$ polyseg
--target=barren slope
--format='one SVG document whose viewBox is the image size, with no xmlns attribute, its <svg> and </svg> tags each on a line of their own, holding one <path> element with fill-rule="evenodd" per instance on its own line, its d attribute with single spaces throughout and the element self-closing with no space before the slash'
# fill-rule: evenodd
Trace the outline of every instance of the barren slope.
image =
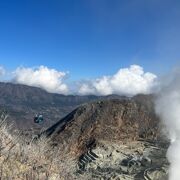
<svg viewBox="0 0 180 180">
<path fill-rule="evenodd" d="M 146 139 L 152 140 L 156 140 L 160 137 L 159 124 L 160 124 L 159 120 L 154 113 L 152 101 L 148 101 L 147 103 L 140 103 L 139 97 L 137 101 L 135 97 L 130 99 L 118 100 L 109 100 L 99 101 L 91 103 L 86 104 L 76 109 L 67 116 L 51 127 L 46 131 L 47 134 L 52 136 L 54 143 L 59 143 L 63 144 L 68 147 L 76 153 L 80 151 L 84 151 L 91 146 L 95 145 L 97 141 L 102 140 L 112 141 L 129 140 L 136 140 L 141 138 Z"/>
<path fill-rule="evenodd" d="M 67 116 L 45 131 L 45 134 L 51 138 L 51 145 L 69 153 L 77 159 L 77 176 L 88 179 L 116 179 L 125 180 L 136 179 L 163 180 L 167 179 L 168 167 L 168 162 L 165 155 L 168 147 L 168 142 L 165 137 L 161 134 L 161 125 L 160 121 L 154 112 L 153 97 L 151 96 L 138 95 L 138 96 L 132 98 L 120 100 L 104 100 L 86 104 L 76 109 Z"/>
</svg>

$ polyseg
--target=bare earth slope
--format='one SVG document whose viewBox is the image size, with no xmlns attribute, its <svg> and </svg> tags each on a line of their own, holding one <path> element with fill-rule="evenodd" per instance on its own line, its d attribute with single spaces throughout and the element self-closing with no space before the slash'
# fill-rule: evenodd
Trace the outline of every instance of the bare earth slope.
<svg viewBox="0 0 180 180">
<path fill-rule="evenodd" d="M 73 156 L 79 159 L 77 163 L 78 167 L 76 172 L 83 175 L 90 175 L 90 179 L 94 178 L 98 179 L 102 178 L 107 179 L 111 178 L 122 179 L 167 179 L 167 171 L 168 163 L 165 156 L 168 145 L 168 143 L 161 133 L 161 125 L 160 121 L 154 112 L 153 105 L 153 97 L 140 95 L 132 98 L 120 100 L 104 100 L 86 104 L 76 109 L 67 116 L 51 127 L 44 132 L 46 135 L 51 137 L 51 145 L 60 147 L 61 150 L 66 149 Z"/>
<path fill-rule="evenodd" d="M 52 134 L 53 140 L 57 142 L 66 142 L 70 146 L 72 146 L 73 151 L 77 151 L 84 150 L 91 145 L 96 143 L 96 141 L 101 140 L 105 140 L 112 141 L 129 139 L 134 140 L 141 138 L 156 140 L 160 137 L 159 130 L 159 120 L 153 112 L 153 109 L 149 110 L 147 106 L 138 102 L 134 99 L 125 100 L 109 100 L 99 101 L 91 103 L 86 104 L 76 109 L 71 113 L 67 116 L 51 127 L 46 131 L 48 134 Z"/>
</svg>

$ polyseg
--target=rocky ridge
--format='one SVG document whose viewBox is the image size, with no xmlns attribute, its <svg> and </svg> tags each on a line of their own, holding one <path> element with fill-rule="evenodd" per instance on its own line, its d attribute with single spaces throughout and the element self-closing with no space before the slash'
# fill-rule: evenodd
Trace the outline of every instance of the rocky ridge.
<svg viewBox="0 0 180 180">
<path fill-rule="evenodd" d="M 154 109 L 153 98 L 149 96 L 142 96 L 136 96 L 136 97 L 117 100 L 118 99 L 110 100 L 102 100 L 85 104 L 76 109 L 64 118 L 49 128 L 44 133 L 51 138 L 51 146 L 57 147 L 61 149 L 66 149 L 71 155 L 77 159 L 77 176 L 83 177 L 87 174 L 89 179 L 121 179 L 137 179 L 139 180 L 144 179 L 153 180 L 160 179 L 165 180 L 168 176 L 168 162 L 166 158 L 166 153 L 169 143 L 165 136 L 161 133 L 162 125 L 159 119 L 155 114 Z"/>
</svg>

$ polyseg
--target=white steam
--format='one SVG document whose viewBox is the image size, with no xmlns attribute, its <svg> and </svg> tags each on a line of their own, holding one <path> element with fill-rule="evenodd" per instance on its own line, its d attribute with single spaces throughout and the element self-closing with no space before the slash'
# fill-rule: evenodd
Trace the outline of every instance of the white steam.
<svg viewBox="0 0 180 180">
<path fill-rule="evenodd" d="M 31 86 L 38 87 L 44 89 L 49 92 L 54 93 L 67 94 L 68 92 L 68 88 L 66 84 L 62 82 L 64 81 L 63 80 L 66 75 L 66 73 L 64 72 L 60 72 L 54 69 L 48 69 L 50 68 L 43 66 L 41 66 L 37 68 L 28 68 L 20 67 L 15 70 L 14 75 L 14 81 L 17 83 L 23 84 Z"/>
<path fill-rule="evenodd" d="M 174 73 L 168 77 L 166 81 L 163 81 L 163 85 L 161 85 L 161 92 L 159 93 L 159 97 L 156 102 L 156 111 L 158 115 L 159 115 L 166 125 L 169 132 L 169 137 L 171 141 L 171 144 L 169 149 L 168 150 L 167 157 L 170 163 L 170 167 L 169 178 L 171 180 L 179 180 L 180 178 L 180 72 L 176 72 Z"/>
<path fill-rule="evenodd" d="M 154 87 L 157 76 L 153 74 L 148 72 L 145 73 L 142 67 L 137 65 L 131 65 L 129 68 L 125 68 L 121 69 L 115 74 L 112 76 L 104 76 L 102 77 L 86 83 L 84 83 L 80 86 L 79 91 L 80 94 L 85 95 L 89 94 L 106 95 L 112 94 L 125 95 L 132 96 L 138 94 L 138 93 L 142 93 L 146 94 L 151 93 L 152 88 Z"/>
</svg>

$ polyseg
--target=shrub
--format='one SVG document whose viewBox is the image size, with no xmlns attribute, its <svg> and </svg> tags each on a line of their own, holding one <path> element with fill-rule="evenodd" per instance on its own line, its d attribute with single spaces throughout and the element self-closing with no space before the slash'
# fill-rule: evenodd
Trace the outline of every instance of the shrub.
<svg viewBox="0 0 180 180">
<path fill-rule="evenodd" d="M 53 148 L 50 146 L 49 139 L 43 136 L 33 139 L 29 140 L 19 132 L 13 130 L 12 125 L 8 125 L 6 120 L 8 116 L 4 111 L 0 113 L 0 179 L 11 179 L 26 180 L 24 179 L 30 180 L 43 179 L 41 180 L 50 179 L 54 180 L 65 179 L 76 179 L 74 172 L 75 172 L 75 161 L 68 153 L 60 151 L 59 147 Z"/>
</svg>

